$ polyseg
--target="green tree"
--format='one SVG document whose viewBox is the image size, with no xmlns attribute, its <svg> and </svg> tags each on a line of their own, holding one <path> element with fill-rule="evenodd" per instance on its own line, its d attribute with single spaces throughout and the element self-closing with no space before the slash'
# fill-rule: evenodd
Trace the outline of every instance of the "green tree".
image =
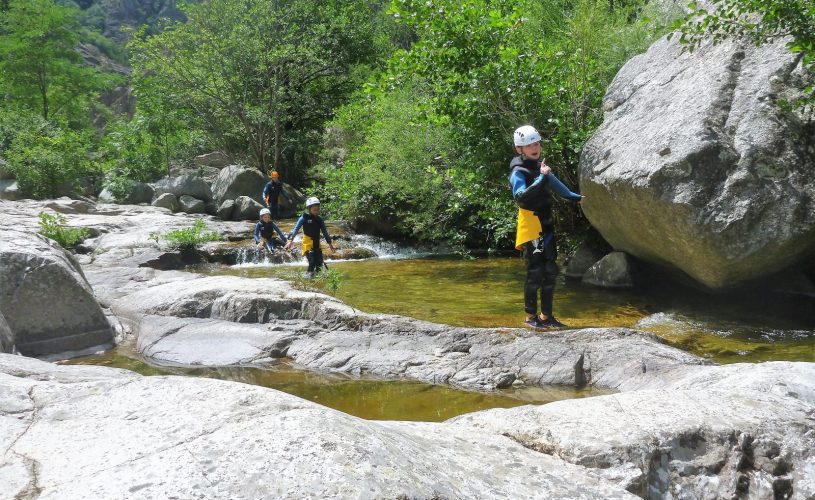
<svg viewBox="0 0 815 500">
<path fill-rule="evenodd" d="M 11 0 L 8 10 L 0 14 L 0 92 L 6 95 L 6 99 L 15 105 L 34 110 L 47 120 L 59 119 L 75 126 L 88 121 L 88 107 L 100 89 L 110 85 L 113 79 L 84 64 L 76 49 L 79 42 L 79 33 L 78 9 L 59 5 L 50 0 Z"/>
<path fill-rule="evenodd" d="M 66 190 L 77 187 L 82 177 L 94 175 L 94 170 L 88 159 L 88 153 L 91 142 L 90 132 L 78 132 L 46 125 L 42 129 L 24 131 L 16 135 L 10 146 L 3 152 L 19 184 L 21 191 L 37 198 L 54 198 Z"/>
<path fill-rule="evenodd" d="M 792 52 L 801 54 L 803 64 L 811 73 L 815 73 L 815 3 L 811 0 L 720 0 L 715 2 L 710 10 L 702 8 L 693 3 L 689 3 L 690 11 L 677 25 L 682 31 L 680 40 L 695 49 L 705 40 L 712 40 L 715 44 L 730 37 L 748 37 L 759 45 L 775 40 L 789 38 L 787 45 Z M 815 89 L 810 85 L 805 91 L 809 96 L 807 102 L 815 102 Z"/>
<path fill-rule="evenodd" d="M 284 151 L 290 160 L 300 151 L 307 160 L 319 145 L 308 140 L 317 137 L 325 120 L 331 117 L 333 108 L 345 100 L 357 83 L 352 77 L 352 69 L 357 64 L 371 61 L 376 51 L 371 25 L 371 12 L 364 0 L 325 3 L 303 0 L 254 1 L 250 0 L 213 0 L 199 4 L 186 4 L 182 8 L 189 22 L 170 25 L 159 35 L 137 37 L 132 43 L 136 85 L 146 78 L 155 78 L 148 92 L 160 92 L 173 96 L 174 106 L 188 110 L 198 126 L 206 131 L 215 146 L 237 157 L 247 156 L 255 166 L 264 170 L 271 165 L 292 174 L 304 166 L 284 165 Z"/>
<path fill-rule="evenodd" d="M 440 211 L 432 216 L 445 224 L 458 240 L 471 245 L 505 245 L 514 230 L 516 210 L 507 188 L 508 160 L 514 153 L 511 142 L 512 131 L 521 124 L 533 124 L 544 134 L 544 154 L 560 178 L 577 188 L 577 167 L 584 142 L 602 121 L 602 98 L 610 81 L 628 58 L 640 52 L 665 31 L 672 18 L 647 17 L 648 6 L 642 1 L 618 2 L 612 6 L 605 0 L 393 0 L 391 13 L 411 30 L 418 39 L 409 48 L 395 52 L 377 84 L 369 87 L 368 101 L 388 101 L 406 85 L 423 95 L 411 99 L 420 108 L 404 115 L 414 122 L 433 127 L 444 140 L 435 147 L 435 157 L 445 158 L 441 166 L 428 161 L 425 155 L 415 154 L 416 176 L 444 180 L 436 184 L 419 181 L 404 184 L 404 189 L 413 190 L 419 199 L 446 200 L 441 203 L 415 203 L 410 209 L 418 211 Z M 412 127 L 402 126 L 395 120 L 377 120 L 378 126 L 393 129 L 392 133 L 370 133 L 359 142 L 349 140 L 345 147 L 349 161 L 340 170 L 358 168 L 360 162 L 377 162 L 364 151 L 385 150 L 372 142 L 389 137 L 393 155 L 399 157 L 416 135 Z M 559 207 L 560 229 L 583 230 L 575 207 L 565 203 Z M 412 237 L 427 238 L 429 234 L 411 230 L 419 225 L 397 223 L 393 225 Z M 374 198 L 387 184 L 370 183 L 359 195 Z M 363 101 L 350 105 L 364 116 L 366 106 L 376 108 Z M 353 185 L 367 177 L 348 175 L 348 184 Z M 375 204 L 371 204 L 369 215 L 375 217 Z M 334 180 L 341 174 L 333 173 L 328 179 Z M 341 128 L 349 128 L 341 122 L 334 122 Z M 430 194 L 425 194 L 428 186 L 433 186 Z"/>
</svg>

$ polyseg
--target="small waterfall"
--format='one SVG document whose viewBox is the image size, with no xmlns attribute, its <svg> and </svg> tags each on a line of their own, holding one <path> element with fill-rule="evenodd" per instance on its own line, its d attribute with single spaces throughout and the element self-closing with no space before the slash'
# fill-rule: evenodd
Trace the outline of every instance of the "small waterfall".
<svg viewBox="0 0 815 500">
<path fill-rule="evenodd" d="M 274 254 L 270 254 L 266 249 L 262 250 L 253 245 L 234 249 L 232 253 L 234 257 L 234 265 L 239 266 L 263 266 L 276 265 L 298 261 L 300 257 L 284 251 L 279 250 Z"/>
<path fill-rule="evenodd" d="M 405 246 L 395 242 L 371 235 L 359 234 L 350 237 L 350 242 L 354 246 L 364 248 L 373 252 L 381 259 L 404 259 L 425 257 L 437 253 L 430 249 Z"/>
</svg>

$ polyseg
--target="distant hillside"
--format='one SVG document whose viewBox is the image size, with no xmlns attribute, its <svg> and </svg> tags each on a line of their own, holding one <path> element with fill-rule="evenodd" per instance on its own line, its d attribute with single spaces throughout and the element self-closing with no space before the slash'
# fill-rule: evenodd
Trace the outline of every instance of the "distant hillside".
<svg viewBox="0 0 815 500">
<path fill-rule="evenodd" d="M 163 19 L 183 20 L 184 16 L 177 7 L 178 0 L 56 0 L 61 4 L 78 6 L 83 12 L 82 24 L 89 30 L 82 34 L 83 47 L 82 52 L 87 62 L 120 72 L 127 72 L 127 58 L 125 46 L 129 38 L 128 31 L 146 25 L 149 32 L 159 32 Z M 99 50 L 94 50 L 91 45 Z"/>
</svg>

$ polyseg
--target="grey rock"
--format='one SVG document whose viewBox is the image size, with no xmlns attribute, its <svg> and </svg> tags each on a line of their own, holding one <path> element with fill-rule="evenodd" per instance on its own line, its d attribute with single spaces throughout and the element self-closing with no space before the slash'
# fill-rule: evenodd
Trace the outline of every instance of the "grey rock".
<svg viewBox="0 0 815 500">
<path fill-rule="evenodd" d="M 809 80 L 798 55 L 790 53 L 783 39 L 757 48 L 746 42 L 729 40 L 717 46 L 705 45 L 693 53 L 686 52 L 676 37 L 671 41 L 659 40 L 644 54 L 633 58 L 622 68 L 607 91 L 604 102 L 605 120 L 585 146 L 580 160 L 581 192 L 587 196 L 582 208 L 590 221 L 613 247 L 645 261 L 677 269 L 709 288 L 720 289 L 774 273 L 806 261 L 815 253 L 815 179 L 815 157 L 810 149 L 815 133 L 799 113 L 782 111 L 779 102 L 800 97 Z"/>
<path fill-rule="evenodd" d="M 235 200 L 224 200 L 218 208 L 216 216 L 222 220 L 231 220 L 235 205 Z"/>
<path fill-rule="evenodd" d="M 523 330 L 506 330 L 500 335 L 492 329 L 462 328 L 434 324 L 396 316 L 365 314 L 325 295 L 295 290 L 286 282 L 274 279 L 250 279 L 224 276 L 206 277 L 190 275 L 196 279 L 176 280 L 149 287 L 142 285 L 140 275 L 115 282 L 115 296 L 107 296 L 109 288 L 97 287 L 115 314 L 127 324 L 136 338 L 139 351 L 158 362 L 186 365 L 204 365 L 217 353 L 218 364 L 238 364 L 287 355 L 303 367 L 328 371 L 410 379 L 480 390 L 493 390 L 519 380 L 531 385 L 589 383 L 601 388 L 630 389 L 659 386 L 689 370 L 695 370 L 708 362 L 663 344 L 657 337 L 625 329 L 590 329 L 556 332 L 542 336 Z M 91 280 L 111 280 L 112 272 L 91 276 Z M 219 335 L 218 331 L 230 331 L 229 335 Z M 154 316 L 167 317 L 159 321 Z"/>
<path fill-rule="evenodd" d="M 278 391 L 232 382 L 190 377 L 143 377 L 110 368 L 69 366 L 59 367 L 5 354 L 0 359 L 0 444 L 7 453 L 0 474 L 5 493 L 23 498 L 32 488 L 40 498 L 415 498 L 637 498 L 588 469 L 526 448 L 510 439 L 463 426 L 432 423 L 366 421 Z"/>
<path fill-rule="evenodd" d="M 205 212 L 205 202 L 191 196 L 186 195 L 182 195 L 179 199 L 180 210 L 189 214 L 196 214 Z"/>
<path fill-rule="evenodd" d="M 811 403 L 794 398 L 752 390 L 735 390 L 726 388 L 712 389 L 640 391 L 505 410 L 491 410 L 454 418 L 453 422 L 510 437 L 527 447 L 595 470 L 605 477 L 643 498 L 771 498 L 791 495 L 795 490 L 795 498 L 808 498 L 815 493 L 815 484 L 805 478 L 815 467 L 815 430 L 810 417 L 815 408 Z M 796 363 L 807 366 L 807 379 L 811 385 L 815 376 L 812 363 Z"/>
<path fill-rule="evenodd" d="M 22 197 L 16 180 L 10 179 L 5 180 L 0 180 L 0 200 L 4 200 L 13 201 L 21 199 Z"/>
<path fill-rule="evenodd" d="M 257 220 L 259 217 L 259 212 L 264 206 L 248 196 L 239 196 L 235 201 L 235 203 L 232 214 L 232 220 Z"/>
<path fill-rule="evenodd" d="M 605 253 L 594 249 L 584 245 L 579 248 L 569 259 L 564 275 L 570 278 L 582 278 L 588 269 L 604 257 Z"/>
<path fill-rule="evenodd" d="M 583 283 L 604 288 L 630 288 L 634 286 L 633 271 L 633 266 L 628 256 L 623 252 L 611 252 L 593 265 L 585 272 L 582 279 Z"/>
<path fill-rule="evenodd" d="M 86 214 L 95 209 L 95 204 L 86 201 L 73 199 L 66 197 L 62 197 L 54 200 L 48 200 L 44 202 L 44 206 L 56 212 L 64 214 Z"/>
<path fill-rule="evenodd" d="M 14 348 L 14 338 L 10 328 L 3 315 L 0 311 L 0 352 L 5 353 L 11 353 Z"/>
<path fill-rule="evenodd" d="M 211 202 L 206 203 L 204 208 L 205 212 L 206 213 L 210 215 L 217 215 L 218 211 L 219 205 L 213 201 L 209 201 Z"/>
<path fill-rule="evenodd" d="M 132 182 L 128 191 L 122 198 L 117 198 L 106 188 L 99 194 L 98 201 L 102 203 L 137 204 L 144 203 L 150 203 L 155 195 L 155 190 L 151 185 L 140 182 Z"/>
<path fill-rule="evenodd" d="M 168 209 L 173 212 L 177 211 L 180 207 L 178 199 L 176 196 L 170 193 L 164 193 L 157 196 L 155 200 L 152 201 L 151 205 L 155 207 L 160 207 Z"/>
<path fill-rule="evenodd" d="M 155 183 L 155 195 L 158 196 L 165 193 L 170 193 L 178 197 L 186 195 L 208 202 L 213 200 L 212 192 L 208 183 L 203 179 L 199 177 L 191 175 L 183 175 L 179 176 L 164 178 Z"/>
<path fill-rule="evenodd" d="M 231 164 L 231 160 L 228 155 L 219 151 L 208 153 L 197 156 L 193 159 L 193 163 L 196 165 L 211 167 L 222 168 Z"/>
<path fill-rule="evenodd" d="M 216 202 L 221 203 L 226 200 L 233 200 L 239 197 L 248 197 L 259 204 L 263 204 L 262 192 L 267 180 L 263 174 L 258 170 L 253 168 L 248 168 L 238 165 L 230 165 L 220 171 L 212 186 L 212 190 L 213 196 Z"/>
<path fill-rule="evenodd" d="M 70 254 L 54 243 L 41 236 L 20 231 L 5 229 L 0 249 L 0 308 L 14 337 L 17 348 L 24 355 L 37 356 L 72 350 L 77 350 L 112 342 L 112 330 L 79 266 Z"/>
</svg>

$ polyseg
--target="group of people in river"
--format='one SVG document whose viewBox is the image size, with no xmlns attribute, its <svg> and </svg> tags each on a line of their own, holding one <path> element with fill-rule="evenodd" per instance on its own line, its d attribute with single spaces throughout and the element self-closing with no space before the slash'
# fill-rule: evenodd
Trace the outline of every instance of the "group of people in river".
<svg viewBox="0 0 815 500">
<path fill-rule="evenodd" d="M 555 285 L 559 270 L 557 263 L 557 240 L 552 209 L 553 200 L 552 193 L 579 203 L 584 196 L 573 192 L 558 179 L 542 157 L 541 134 L 532 125 L 524 125 L 514 130 L 513 141 L 517 155 L 511 159 L 509 179 L 513 198 L 518 206 L 518 212 L 515 248 L 523 253 L 526 269 L 524 292 L 525 325 L 536 330 L 556 329 L 566 327 L 553 315 L 553 301 Z M 332 252 L 334 247 L 324 221 L 320 216 L 320 200 L 310 196 L 305 203 L 306 210 L 300 216 L 290 234 L 286 236 L 272 220 L 272 216 L 280 216 L 281 196 L 290 204 L 291 199 L 286 192 L 278 172 L 270 171 L 271 180 L 263 188 L 263 198 L 267 207 L 260 210 L 259 219 L 254 232 L 255 243 L 260 248 L 275 253 L 279 247 L 289 250 L 302 227 L 303 231 L 301 252 L 308 260 L 308 273 L 312 276 L 323 268 L 324 260 L 320 243 L 320 235 L 324 237 Z"/>
</svg>

